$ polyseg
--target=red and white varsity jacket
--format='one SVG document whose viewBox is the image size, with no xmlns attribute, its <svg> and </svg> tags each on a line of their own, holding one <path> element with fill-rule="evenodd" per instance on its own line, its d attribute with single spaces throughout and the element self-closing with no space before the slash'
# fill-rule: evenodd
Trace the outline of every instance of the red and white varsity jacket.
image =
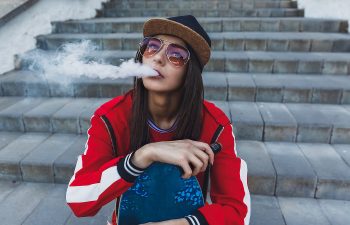
<svg viewBox="0 0 350 225">
<path fill-rule="evenodd" d="M 88 136 L 84 153 L 78 156 L 74 174 L 70 180 L 67 188 L 66 199 L 68 205 L 77 217 L 95 216 L 101 208 L 111 201 L 116 200 L 116 207 L 112 215 L 112 224 L 116 225 L 119 197 L 132 186 L 134 181 L 143 171 L 131 163 L 130 158 L 133 154 L 129 152 L 129 132 L 128 119 L 131 114 L 132 102 L 132 93 L 130 89 L 125 95 L 118 96 L 103 104 L 95 111 L 91 118 L 91 125 L 87 132 Z M 209 144 L 213 143 L 213 136 L 222 146 L 222 150 L 215 155 L 214 162 L 210 172 L 210 189 L 211 205 L 207 202 L 194 213 L 185 217 L 192 225 L 248 225 L 250 218 L 250 195 L 247 183 L 247 163 L 237 155 L 235 139 L 231 122 L 221 109 L 211 102 L 203 100 L 203 128 L 199 140 Z M 171 141 L 174 133 L 174 126 L 167 130 L 159 129 L 150 119 L 148 121 L 151 137 L 151 142 Z M 106 124 L 102 117 L 107 117 L 114 132 L 115 142 L 111 141 Z M 196 175 L 203 190 L 204 171 Z M 116 148 L 118 153 L 116 158 L 113 153 L 113 144 Z"/>
</svg>

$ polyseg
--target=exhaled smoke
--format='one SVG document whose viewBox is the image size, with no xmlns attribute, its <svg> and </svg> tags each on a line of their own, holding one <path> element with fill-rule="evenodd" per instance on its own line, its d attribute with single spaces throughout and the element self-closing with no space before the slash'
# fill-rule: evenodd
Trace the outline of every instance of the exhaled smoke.
<svg viewBox="0 0 350 225">
<path fill-rule="evenodd" d="M 44 51 L 35 51 L 31 54 L 25 57 L 31 62 L 28 68 L 33 71 L 42 75 L 49 81 L 52 80 L 52 81 L 68 83 L 74 78 L 78 78 L 82 76 L 86 76 L 90 78 L 98 78 L 102 79 L 106 78 L 110 78 L 114 79 L 130 77 L 154 76 L 158 75 L 158 72 L 154 70 L 148 65 L 134 62 L 134 58 L 125 61 L 119 66 L 115 66 L 110 64 L 104 63 L 102 59 L 92 60 L 90 54 L 99 49 L 88 40 L 85 40 L 78 43 L 70 43 L 62 45 L 54 54 L 49 55 Z"/>
</svg>

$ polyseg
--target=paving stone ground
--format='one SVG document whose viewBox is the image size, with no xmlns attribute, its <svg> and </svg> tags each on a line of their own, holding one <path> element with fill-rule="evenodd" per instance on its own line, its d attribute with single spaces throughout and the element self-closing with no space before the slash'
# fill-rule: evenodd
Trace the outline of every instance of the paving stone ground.
<svg viewBox="0 0 350 225">
<path fill-rule="evenodd" d="M 101 208 L 99 212 L 93 217 L 78 218 L 73 215 L 65 201 L 65 193 L 67 185 L 62 184 L 27 182 L 0 181 L 0 217 L 2 224 L 21 225 L 30 225 L 34 224 L 39 225 L 51 224 L 60 225 L 75 225 L 82 224 L 97 225 L 106 224 L 106 222 L 111 220 L 111 211 L 113 211 L 114 204 L 108 204 Z M 350 214 L 345 212 L 350 210 L 350 201 L 292 197 L 282 197 L 258 195 L 251 195 L 252 211 L 250 224 L 255 225 L 264 225 L 269 224 L 273 225 L 306 224 L 326 224 L 347 225 L 350 218 Z M 24 202 L 27 207 L 22 207 Z"/>
</svg>

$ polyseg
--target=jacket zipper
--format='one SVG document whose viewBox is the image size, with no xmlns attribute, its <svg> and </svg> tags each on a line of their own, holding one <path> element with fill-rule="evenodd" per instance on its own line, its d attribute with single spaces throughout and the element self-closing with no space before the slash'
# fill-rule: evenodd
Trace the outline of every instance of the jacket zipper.
<svg viewBox="0 0 350 225">
<path fill-rule="evenodd" d="M 207 192 L 209 180 L 209 174 L 211 166 L 211 164 L 209 163 L 205 172 L 204 177 L 203 191 L 202 194 L 205 199 L 204 198 L 204 203 L 206 203 L 207 196 Z M 214 134 L 212 138 L 210 144 L 215 143 L 222 132 L 224 128 L 222 125 L 219 125 Z"/>
</svg>

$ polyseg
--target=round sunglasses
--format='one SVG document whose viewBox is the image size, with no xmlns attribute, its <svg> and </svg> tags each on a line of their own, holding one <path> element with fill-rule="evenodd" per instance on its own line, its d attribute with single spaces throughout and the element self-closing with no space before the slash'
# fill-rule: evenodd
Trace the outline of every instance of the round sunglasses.
<svg viewBox="0 0 350 225">
<path fill-rule="evenodd" d="M 169 43 L 171 44 L 167 45 L 165 53 L 166 53 L 167 58 L 174 66 L 179 67 L 184 66 L 188 61 L 190 57 L 190 53 L 188 49 L 180 45 L 173 43 Z M 143 56 L 147 57 L 151 57 L 153 56 L 160 51 L 163 46 L 167 41 L 154 37 L 144 37 L 142 41 L 139 44 L 139 51 Z"/>
</svg>

